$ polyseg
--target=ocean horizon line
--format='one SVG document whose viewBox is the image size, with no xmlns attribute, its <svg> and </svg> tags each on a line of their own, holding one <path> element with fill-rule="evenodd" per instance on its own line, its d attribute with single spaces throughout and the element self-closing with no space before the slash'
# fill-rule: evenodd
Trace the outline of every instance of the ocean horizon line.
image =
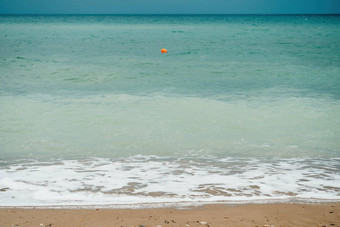
<svg viewBox="0 0 340 227">
<path fill-rule="evenodd" d="M 329 14 L 319 13 L 321 14 L 315 13 L 277 13 L 279 14 L 271 13 L 233 13 L 227 14 L 229 13 L 222 14 L 216 13 L 218 14 L 204 13 L 111 13 L 75 13 L 0 13 L 0 16 L 340 16 L 340 13 L 335 14 L 333 13 Z"/>
</svg>

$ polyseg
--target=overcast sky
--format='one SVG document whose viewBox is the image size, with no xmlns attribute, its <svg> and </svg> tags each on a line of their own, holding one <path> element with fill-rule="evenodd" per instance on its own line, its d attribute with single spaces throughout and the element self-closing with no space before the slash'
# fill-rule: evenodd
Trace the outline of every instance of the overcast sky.
<svg viewBox="0 0 340 227">
<path fill-rule="evenodd" d="M 340 0 L 0 0 L 0 14 L 340 14 Z"/>
</svg>

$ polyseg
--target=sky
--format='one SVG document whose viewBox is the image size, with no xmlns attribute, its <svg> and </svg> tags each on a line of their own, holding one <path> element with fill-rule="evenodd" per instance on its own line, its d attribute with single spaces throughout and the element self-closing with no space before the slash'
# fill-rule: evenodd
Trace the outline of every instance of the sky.
<svg viewBox="0 0 340 227">
<path fill-rule="evenodd" d="M 340 0 L 0 0 L 0 14 L 340 14 Z"/>
</svg>

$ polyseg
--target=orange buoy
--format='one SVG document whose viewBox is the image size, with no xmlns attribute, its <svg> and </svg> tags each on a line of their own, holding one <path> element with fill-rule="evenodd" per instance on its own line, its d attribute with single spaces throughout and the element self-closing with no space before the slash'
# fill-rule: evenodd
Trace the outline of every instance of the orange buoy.
<svg viewBox="0 0 340 227">
<path fill-rule="evenodd" d="M 161 48 L 161 53 L 167 53 L 167 51 L 164 47 L 162 50 Z"/>
</svg>

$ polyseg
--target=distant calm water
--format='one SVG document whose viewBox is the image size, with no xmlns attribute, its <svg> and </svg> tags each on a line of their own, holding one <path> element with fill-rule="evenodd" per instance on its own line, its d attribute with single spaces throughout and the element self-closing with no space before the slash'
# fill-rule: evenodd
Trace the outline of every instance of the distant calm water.
<svg viewBox="0 0 340 227">
<path fill-rule="evenodd" d="M 340 16 L 127 16 L 0 16 L 0 202 L 1 206 L 42 205 L 120 205 L 141 203 L 206 202 L 245 202 L 281 200 L 286 201 L 304 199 L 310 201 L 330 199 L 340 201 Z M 160 48 L 167 48 L 168 54 L 161 54 Z"/>
</svg>

